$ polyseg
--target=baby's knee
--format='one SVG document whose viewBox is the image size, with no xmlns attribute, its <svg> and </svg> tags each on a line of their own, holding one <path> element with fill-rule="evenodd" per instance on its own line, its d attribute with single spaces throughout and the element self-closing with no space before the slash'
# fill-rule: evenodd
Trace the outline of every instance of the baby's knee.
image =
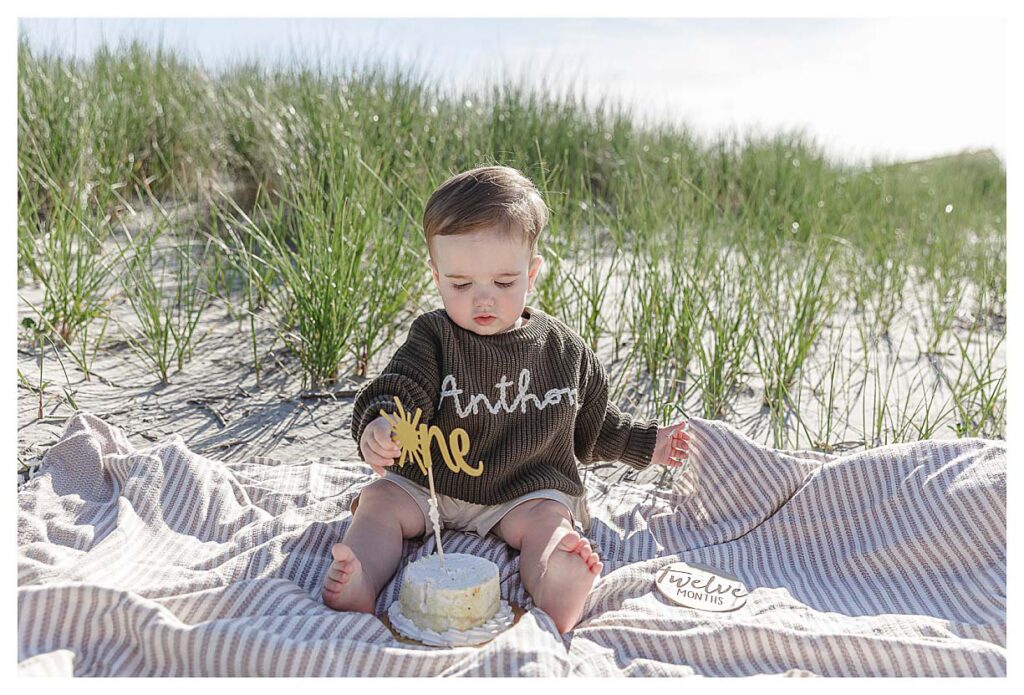
<svg viewBox="0 0 1024 695">
<path fill-rule="evenodd" d="M 358 497 L 353 502 L 350 509 L 358 518 L 375 517 L 397 522 L 405 538 L 415 537 L 422 534 L 425 526 L 422 510 L 410 494 L 395 484 L 383 479 L 379 479 L 362 488 Z"/>
<path fill-rule="evenodd" d="M 396 493 L 406 494 L 397 487 L 397 485 L 382 478 L 379 478 L 361 488 L 360 493 L 361 498 L 374 501 L 386 501 L 392 499 Z"/>
<path fill-rule="evenodd" d="M 560 541 L 566 534 L 575 533 L 572 523 L 570 514 L 564 505 L 551 500 L 545 500 L 532 509 L 522 533 L 522 545 L 538 548 L 545 548 L 552 544 L 552 539 L 556 538 Z"/>
<path fill-rule="evenodd" d="M 572 517 L 569 511 L 565 505 L 557 501 L 548 499 L 543 499 L 531 511 L 531 518 L 535 526 L 553 530 L 562 527 L 572 530 Z"/>
<path fill-rule="evenodd" d="M 350 511 L 354 514 L 358 513 L 362 516 L 383 513 L 397 505 L 401 505 L 403 501 L 398 498 L 399 494 L 408 497 L 407 493 L 398 488 L 395 484 L 379 479 L 363 487 L 356 498 L 350 506 Z"/>
</svg>

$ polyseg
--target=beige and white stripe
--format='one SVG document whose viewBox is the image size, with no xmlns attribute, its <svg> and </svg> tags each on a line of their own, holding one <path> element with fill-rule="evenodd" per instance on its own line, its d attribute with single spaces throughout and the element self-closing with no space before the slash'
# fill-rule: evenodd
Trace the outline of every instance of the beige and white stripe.
<svg viewBox="0 0 1024 695">
<path fill-rule="evenodd" d="M 347 528 L 349 502 L 371 475 L 364 463 L 323 460 L 288 463 L 262 458 L 226 464 L 191 453 L 180 438 L 135 449 L 119 430 L 86 413 L 77 413 L 44 461 L 42 472 L 18 494 L 18 668 L 23 675 L 116 675 L 661 676 L 758 674 L 998 676 L 1006 672 L 1006 504 L 1004 443 L 972 439 L 894 445 L 842 457 L 766 448 L 724 423 L 693 419 L 692 465 L 670 491 L 588 478 L 587 489 L 593 520 L 590 536 L 606 566 L 575 632 L 563 639 L 548 616 L 534 607 L 518 576 L 518 555 L 498 540 L 445 531 L 445 549 L 482 555 L 499 564 L 503 597 L 529 609 L 515 627 L 480 648 L 432 649 L 398 642 L 376 616 L 330 611 L 319 600 L 320 583 L 330 561 L 329 548 Z M 746 606 L 732 613 L 706 613 L 668 603 L 653 586 L 658 569 L 677 560 L 707 564 L 742 579 L 751 591 Z M 378 616 L 398 595 L 401 570 L 377 600 Z M 433 539 L 405 544 L 408 561 L 433 551 Z"/>
</svg>

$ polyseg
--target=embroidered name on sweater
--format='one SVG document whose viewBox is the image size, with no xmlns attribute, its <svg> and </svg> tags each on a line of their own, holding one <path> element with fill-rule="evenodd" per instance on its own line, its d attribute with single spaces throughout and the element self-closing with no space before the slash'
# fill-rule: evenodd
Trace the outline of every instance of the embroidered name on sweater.
<svg viewBox="0 0 1024 695">
<path fill-rule="evenodd" d="M 551 389 L 545 393 L 543 401 L 528 391 L 531 377 L 529 369 L 524 368 L 520 373 L 518 381 L 518 392 L 510 405 L 506 399 L 506 389 L 515 384 L 504 375 L 494 386 L 499 392 L 498 400 L 492 403 L 486 395 L 479 393 L 471 396 L 468 404 L 464 408 L 459 397 L 464 391 L 458 388 L 455 376 L 450 374 L 444 377 L 441 384 L 439 409 L 447 398 L 452 397 L 457 414 L 463 419 L 471 414 L 478 414 L 478 408 L 481 403 L 492 414 L 496 414 L 500 411 L 510 413 L 518 409 L 524 414 L 530 401 L 538 411 L 562 402 L 563 396 L 567 396 L 570 403 L 578 407 L 578 389 L 570 387 Z"/>
<path fill-rule="evenodd" d="M 551 488 L 578 496 L 585 493 L 578 467 L 600 461 L 620 461 L 639 471 L 650 465 L 657 440 L 658 424 L 655 420 L 640 421 L 622 411 L 608 398 L 608 376 L 584 340 L 561 322 L 539 310 L 530 308 L 529 330 L 506 339 L 459 329 L 442 308 L 422 314 L 413 321 L 407 338 L 378 377 L 364 384 L 355 399 L 350 430 L 358 445 L 367 426 L 383 411 L 395 411 L 394 397 L 399 396 L 406 408 L 421 408 L 426 422 L 416 422 L 416 433 L 421 448 L 420 425 L 437 426 L 443 428 L 446 448 L 459 475 L 448 467 L 436 481 L 439 492 L 461 500 L 487 505 L 502 504 L 526 493 Z M 451 438 L 451 431 L 465 428 L 480 452 L 469 451 L 463 457 L 470 466 L 460 466 L 456 452 L 467 449 L 461 437 Z M 418 465 L 407 465 L 394 471 L 426 487 L 430 479 Z M 431 440 L 436 475 L 446 467 Z M 486 469 L 479 477 L 470 473 L 479 469 L 482 458 Z"/>
</svg>

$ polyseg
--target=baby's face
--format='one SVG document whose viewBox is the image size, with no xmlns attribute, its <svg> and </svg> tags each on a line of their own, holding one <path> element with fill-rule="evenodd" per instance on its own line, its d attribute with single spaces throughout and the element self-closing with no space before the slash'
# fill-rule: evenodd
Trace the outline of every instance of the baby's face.
<svg viewBox="0 0 1024 695">
<path fill-rule="evenodd" d="M 529 246 L 523 241 L 504 240 L 494 231 L 484 229 L 461 235 L 433 237 L 433 255 L 430 264 L 435 285 L 438 289 L 447 313 L 455 323 L 465 329 L 481 335 L 493 335 L 513 329 L 523 310 L 527 293 L 531 291 L 543 259 L 538 255 L 531 257 Z M 488 321 L 480 319 L 485 316 L 494 317 Z"/>
</svg>

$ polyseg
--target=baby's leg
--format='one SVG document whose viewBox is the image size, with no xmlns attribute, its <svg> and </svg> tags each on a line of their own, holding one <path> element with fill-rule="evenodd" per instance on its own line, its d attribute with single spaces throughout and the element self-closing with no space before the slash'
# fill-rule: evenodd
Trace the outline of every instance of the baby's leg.
<svg viewBox="0 0 1024 695">
<path fill-rule="evenodd" d="M 422 536 L 426 527 L 422 511 L 413 498 L 396 484 L 383 480 L 377 480 L 362 489 L 353 519 L 341 542 L 335 544 L 332 549 L 334 559 L 324 580 L 322 597 L 326 605 L 337 610 L 373 613 L 377 595 L 394 574 L 401 559 L 403 539 Z"/>
<path fill-rule="evenodd" d="M 589 542 L 573 530 L 568 510 L 561 504 L 552 500 L 541 499 L 527 501 L 513 508 L 494 529 L 512 547 L 521 549 L 520 570 L 524 585 L 536 605 L 550 615 L 561 633 L 570 632 L 579 620 L 586 599 L 603 566 L 596 552 L 591 549 Z"/>
</svg>

